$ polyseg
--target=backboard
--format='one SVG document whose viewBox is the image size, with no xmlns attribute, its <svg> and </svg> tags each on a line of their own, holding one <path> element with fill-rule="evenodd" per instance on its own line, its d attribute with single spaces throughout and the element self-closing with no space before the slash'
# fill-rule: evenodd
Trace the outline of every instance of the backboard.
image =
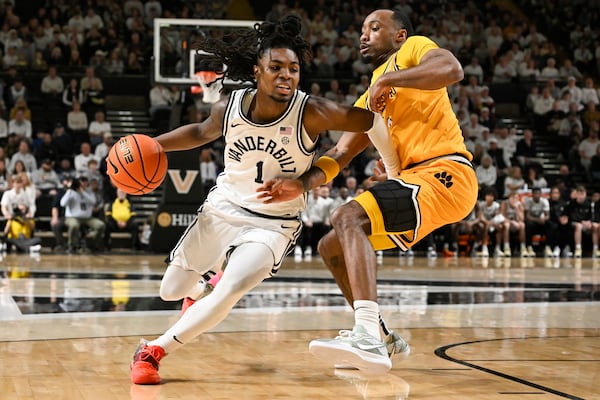
<svg viewBox="0 0 600 400">
<path fill-rule="evenodd" d="M 207 53 L 195 51 L 191 46 L 203 37 L 219 37 L 237 29 L 253 27 L 258 21 L 236 20 L 192 19 L 172 19 L 158 18 L 154 20 L 153 55 L 153 72 L 152 77 L 154 82 L 170 85 L 197 86 L 196 73 L 200 71 L 215 71 L 225 67 L 210 65 L 207 59 Z M 233 86 L 243 84 L 242 82 L 237 82 L 225 79 L 223 84 Z"/>
</svg>

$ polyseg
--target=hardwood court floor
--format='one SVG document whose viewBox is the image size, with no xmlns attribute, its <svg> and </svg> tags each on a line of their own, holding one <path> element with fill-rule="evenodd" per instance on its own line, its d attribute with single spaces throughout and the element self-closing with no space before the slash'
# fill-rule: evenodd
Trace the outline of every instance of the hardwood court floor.
<svg viewBox="0 0 600 400">
<path fill-rule="evenodd" d="M 161 361 L 161 386 L 137 386 L 129 383 L 129 361 L 140 337 L 155 338 L 179 317 L 178 304 L 162 302 L 156 298 L 164 266 L 162 256 L 142 255 L 55 256 L 43 254 L 38 258 L 8 255 L 0 263 L 0 399 L 372 399 L 600 399 L 600 264 L 593 260 L 495 259 L 411 259 L 385 258 L 380 268 L 380 295 L 384 317 L 411 344 L 412 354 L 407 360 L 395 360 L 391 373 L 371 378 L 352 371 L 337 371 L 308 353 L 308 342 L 314 338 L 335 336 L 338 330 L 352 326 L 352 315 L 320 261 L 294 263 L 290 258 L 277 276 L 249 293 L 222 324 Z"/>
</svg>

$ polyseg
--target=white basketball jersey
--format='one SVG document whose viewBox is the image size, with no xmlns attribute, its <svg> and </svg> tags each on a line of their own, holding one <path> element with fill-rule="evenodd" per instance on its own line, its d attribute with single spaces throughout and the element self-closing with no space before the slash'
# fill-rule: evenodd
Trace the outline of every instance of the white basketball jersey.
<svg viewBox="0 0 600 400">
<path fill-rule="evenodd" d="M 276 178 L 296 178 L 311 168 L 315 155 L 314 151 L 315 145 L 303 127 L 302 120 L 306 103 L 309 97 L 306 93 L 297 90 L 283 115 L 274 122 L 263 124 L 254 123 L 247 117 L 249 108 L 256 91 L 255 89 L 242 89 L 231 92 L 224 116 L 223 129 L 225 140 L 224 160 L 225 166 L 223 173 L 219 175 L 215 189 L 225 196 L 233 203 L 250 211 L 273 216 L 289 217 L 296 216 L 305 208 L 306 194 L 290 201 L 266 205 L 257 196 L 257 188 L 265 181 Z"/>
</svg>

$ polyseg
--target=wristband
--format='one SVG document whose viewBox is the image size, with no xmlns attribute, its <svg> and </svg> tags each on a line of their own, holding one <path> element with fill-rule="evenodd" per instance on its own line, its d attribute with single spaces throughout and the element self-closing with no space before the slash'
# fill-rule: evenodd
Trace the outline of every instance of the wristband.
<svg viewBox="0 0 600 400">
<path fill-rule="evenodd" d="M 312 165 L 322 170 L 326 177 L 326 183 L 327 183 L 334 179 L 338 175 L 340 171 L 340 167 L 337 161 L 330 157 L 326 156 L 322 156 Z"/>
</svg>

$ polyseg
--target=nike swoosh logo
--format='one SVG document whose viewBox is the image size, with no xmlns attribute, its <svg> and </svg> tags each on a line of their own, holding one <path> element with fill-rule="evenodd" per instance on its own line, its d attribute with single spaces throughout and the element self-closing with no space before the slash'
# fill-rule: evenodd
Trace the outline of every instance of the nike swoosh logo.
<svg viewBox="0 0 600 400">
<path fill-rule="evenodd" d="M 113 169 L 113 174 L 117 175 L 115 174 L 117 174 L 119 170 L 118 169 L 113 163 L 109 161 L 109 163 Z"/>
<path fill-rule="evenodd" d="M 282 224 L 281 227 L 281 228 L 286 229 L 291 229 L 295 227 L 293 226 L 287 226 Z"/>
<path fill-rule="evenodd" d="M 232 122 L 231 127 L 232 128 L 236 127 L 240 125 L 241 125 L 241 123 L 233 124 Z"/>
<path fill-rule="evenodd" d="M 173 338 L 175 341 L 181 344 L 185 344 L 179 340 L 178 339 L 174 334 Z"/>
</svg>

